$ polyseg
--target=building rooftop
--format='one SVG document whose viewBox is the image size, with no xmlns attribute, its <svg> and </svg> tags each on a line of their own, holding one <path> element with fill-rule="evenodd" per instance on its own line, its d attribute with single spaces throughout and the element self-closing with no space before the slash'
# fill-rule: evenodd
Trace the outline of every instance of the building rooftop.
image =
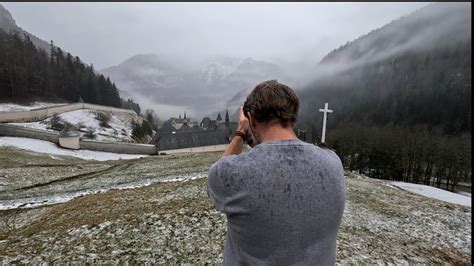
<svg viewBox="0 0 474 266">
<path fill-rule="evenodd" d="M 163 134 L 158 139 L 154 139 L 154 143 L 157 147 L 158 151 L 179 149 L 195 147 L 207 146 L 225 144 L 229 144 L 229 138 L 232 134 L 232 132 L 229 128 L 225 130 L 199 131 L 180 132 L 175 134 L 171 133 Z"/>
</svg>

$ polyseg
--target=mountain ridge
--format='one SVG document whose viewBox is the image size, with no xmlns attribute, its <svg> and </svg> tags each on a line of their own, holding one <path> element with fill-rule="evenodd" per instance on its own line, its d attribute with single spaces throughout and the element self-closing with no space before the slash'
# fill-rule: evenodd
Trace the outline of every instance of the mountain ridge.
<svg viewBox="0 0 474 266">
<path fill-rule="evenodd" d="M 437 127 L 442 127 L 444 131 L 453 133 L 470 130 L 470 103 L 456 98 L 470 99 L 471 76 L 470 72 L 471 16 L 467 3 L 455 5 L 451 3 L 435 3 L 400 18 L 334 50 L 324 57 L 318 66 L 319 75 L 299 93 L 302 99 L 301 123 L 308 127 L 318 116 L 316 110 L 326 102 L 333 106 L 335 111 L 327 128 L 334 128 L 350 121 L 356 121 L 383 126 L 390 123 L 409 125 L 421 124 Z M 449 106 L 445 112 L 436 106 L 443 104 Z"/>
<path fill-rule="evenodd" d="M 320 64 L 330 64 L 338 61 L 359 60 L 365 57 L 378 55 L 382 59 L 384 58 L 379 54 L 394 49 L 398 52 L 402 52 L 406 50 L 421 49 L 426 48 L 430 49 L 432 47 L 418 47 L 421 46 L 432 45 L 438 42 L 446 43 L 446 37 L 453 41 L 458 41 L 464 37 L 462 33 L 466 32 L 467 27 L 470 22 L 470 18 L 465 11 L 469 3 L 434 3 L 421 8 L 409 14 L 394 20 L 355 39 L 328 53 L 320 62 Z M 461 16 L 452 16 L 453 13 L 461 14 Z M 375 47 L 368 44 L 378 43 Z M 453 27 L 453 25 L 459 25 L 463 27 Z M 436 31 L 430 31 L 435 27 Z M 447 31 L 452 32 L 446 35 Z M 367 51 L 367 47 L 372 48 Z"/>
<path fill-rule="evenodd" d="M 50 53 L 50 49 L 51 47 L 50 43 L 49 43 L 30 33 L 24 30 L 16 24 L 16 22 L 10 12 L 1 4 L 0 5 L 0 29 L 3 29 L 5 32 L 9 33 L 11 30 L 19 32 L 21 37 L 23 38 L 23 34 L 24 34 L 28 35 L 33 43 L 37 48 L 45 50 L 48 54 Z"/>
<path fill-rule="evenodd" d="M 100 72 L 108 76 L 117 83 L 120 88 L 138 99 L 146 97 L 159 105 L 167 105 L 172 104 L 189 113 L 193 113 L 199 116 L 212 116 L 217 112 L 221 112 L 227 108 L 227 100 L 237 92 L 243 89 L 250 89 L 262 80 L 285 76 L 278 65 L 249 57 L 245 58 L 239 58 L 219 55 L 208 57 L 192 68 L 182 68 L 175 62 L 166 57 L 153 54 L 141 54 L 130 57 L 118 65 L 102 69 Z"/>
</svg>

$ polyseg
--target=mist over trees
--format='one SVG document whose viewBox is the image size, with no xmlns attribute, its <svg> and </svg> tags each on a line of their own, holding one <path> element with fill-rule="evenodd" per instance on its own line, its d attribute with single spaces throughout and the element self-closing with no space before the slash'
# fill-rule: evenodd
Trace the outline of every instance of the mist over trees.
<svg viewBox="0 0 474 266">
<path fill-rule="evenodd" d="M 109 78 L 96 74 L 92 65 L 90 66 L 84 64 L 78 57 L 73 57 L 70 53 L 65 53 L 58 47 L 51 44 L 49 55 L 45 50 L 37 48 L 33 43 L 28 35 L 20 36 L 18 32 L 14 31 L 6 33 L 0 29 L 0 89 L 0 99 L 18 100 L 33 97 L 46 97 L 50 99 L 57 99 L 76 102 L 81 98 L 86 102 L 116 107 L 122 107 L 122 102 L 115 84 L 111 82 Z"/>
<path fill-rule="evenodd" d="M 141 108 L 139 104 L 134 102 L 132 99 L 123 100 L 122 98 L 122 107 L 127 109 L 131 109 L 135 111 L 138 115 L 141 115 Z"/>
<path fill-rule="evenodd" d="M 403 25 L 403 29 L 390 28 L 389 35 L 384 27 L 371 33 L 383 37 L 371 36 L 346 44 L 333 52 L 322 61 L 322 66 L 332 60 L 338 60 L 342 62 L 348 58 L 355 61 L 362 55 L 369 59 L 374 47 L 385 53 L 390 45 L 388 37 L 398 32 L 399 36 L 391 36 L 395 39 L 410 40 L 408 33 L 417 36 L 416 32 L 407 31 L 405 27 L 427 31 L 424 27 L 428 27 L 441 18 L 454 18 L 462 22 L 456 25 L 456 30 L 443 32 L 431 30 L 438 35 L 422 41 L 417 40 L 417 47 L 398 52 L 377 61 L 369 61 L 317 79 L 304 90 L 297 92 L 302 100 L 300 117 L 297 127 L 308 132 L 309 141 L 318 143 L 321 130 L 321 115 L 318 111 L 326 101 L 335 112 L 329 115 L 326 141 L 330 148 L 334 149 L 343 160 L 345 166 L 352 170 L 358 170 L 371 177 L 441 186 L 445 181 L 451 190 L 460 181 L 471 182 L 471 53 L 470 16 L 469 10 L 442 8 L 437 3 L 423 10 L 425 16 L 431 8 L 436 10 L 423 18 L 421 25 L 416 18 L 416 13 L 408 17 L 402 18 L 393 25 Z"/>
<path fill-rule="evenodd" d="M 329 102 L 335 112 L 332 116 L 335 128 L 341 123 L 346 123 L 352 121 L 367 121 L 377 125 L 384 125 L 390 123 L 408 126 L 420 124 L 441 128 L 445 134 L 458 134 L 471 131 L 471 53 L 470 42 L 455 44 L 450 48 L 414 53 L 406 53 L 374 64 L 366 65 L 319 80 L 311 86 L 315 89 L 299 92 L 303 99 L 301 120 L 305 123 L 313 121 L 318 114 L 317 108 L 322 107 L 325 102 Z"/>
</svg>

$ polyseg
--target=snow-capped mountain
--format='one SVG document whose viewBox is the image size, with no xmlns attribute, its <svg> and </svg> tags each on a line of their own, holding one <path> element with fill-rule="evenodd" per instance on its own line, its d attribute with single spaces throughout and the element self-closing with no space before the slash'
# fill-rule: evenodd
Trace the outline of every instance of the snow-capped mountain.
<svg viewBox="0 0 474 266">
<path fill-rule="evenodd" d="M 241 59 L 230 57 L 219 56 L 221 57 L 214 57 L 209 59 L 205 64 L 200 73 L 200 79 L 204 80 L 208 86 L 219 82 L 225 79 L 229 75 L 236 70 L 241 61 Z"/>
<path fill-rule="evenodd" d="M 192 68 L 187 68 L 181 64 L 179 60 L 173 60 L 168 57 L 151 54 L 144 54 L 131 57 L 119 65 L 107 68 L 100 71 L 114 81 L 122 91 L 139 99 L 146 98 L 153 109 L 153 102 L 157 105 L 172 105 L 180 108 L 199 117 L 219 111 L 225 110 L 227 100 L 243 90 L 249 90 L 262 81 L 270 79 L 284 79 L 285 75 L 278 65 L 250 58 L 238 58 L 223 56 L 216 56 L 208 58 Z"/>
</svg>

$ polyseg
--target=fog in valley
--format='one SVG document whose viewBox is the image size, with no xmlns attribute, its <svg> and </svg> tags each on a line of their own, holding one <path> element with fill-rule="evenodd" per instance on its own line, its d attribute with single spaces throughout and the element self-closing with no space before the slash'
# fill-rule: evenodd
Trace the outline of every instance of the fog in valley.
<svg viewBox="0 0 474 266">
<path fill-rule="evenodd" d="M 214 115 L 227 109 L 232 113 L 252 87 L 262 80 L 277 79 L 288 84 L 298 90 L 304 88 L 318 77 L 371 60 L 378 60 L 418 44 L 417 38 L 424 40 L 433 34 L 427 30 L 415 38 L 394 40 L 391 49 L 376 50 L 360 48 L 365 54 L 356 58 L 339 56 L 337 60 L 330 60 L 322 67 L 318 65 L 325 56 L 333 50 L 403 16 L 408 15 L 430 3 L 100 3 L 2 3 L 11 13 L 17 25 L 45 41 L 53 40 L 56 45 L 87 63 L 93 65 L 95 70 L 111 78 L 116 83 L 122 98 L 133 98 L 144 109 L 153 109 L 162 120 L 184 112 L 199 121 L 204 115 Z M 452 29 L 452 25 L 459 22 L 447 20 L 437 25 L 437 32 Z M 372 40 L 368 39 L 365 45 L 370 46 Z"/>
</svg>

